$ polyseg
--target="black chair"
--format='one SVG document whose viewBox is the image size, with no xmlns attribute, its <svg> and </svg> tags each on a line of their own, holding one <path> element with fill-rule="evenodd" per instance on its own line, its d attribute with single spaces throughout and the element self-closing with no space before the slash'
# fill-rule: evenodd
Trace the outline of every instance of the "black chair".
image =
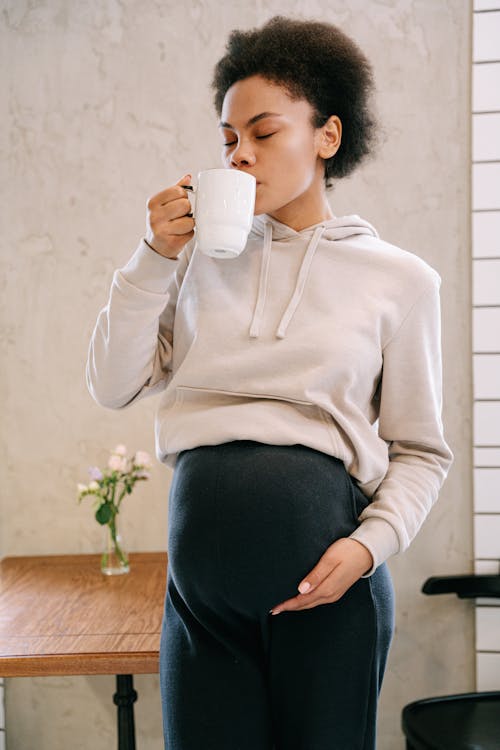
<svg viewBox="0 0 500 750">
<path fill-rule="evenodd" d="M 500 750 L 500 690 L 432 697 L 412 702 L 402 708 L 402 728 L 406 741 L 406 750 Z M 426 594 L 454 593 L 460 598 L 474 598 L 479 597 L 500 598 L 500 575 L 457 575 L 444 577 L 431 577 L 423 584 L 422 591 Z"/>
</svg>

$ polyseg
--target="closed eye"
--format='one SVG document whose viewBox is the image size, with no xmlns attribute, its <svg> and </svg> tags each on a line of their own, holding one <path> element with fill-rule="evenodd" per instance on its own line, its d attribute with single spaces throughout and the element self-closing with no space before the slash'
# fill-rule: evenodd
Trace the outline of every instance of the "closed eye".
<svg viewBox="0 0 500 750">
<path fill-rule="evenodd" d="M 269 134 L 261 136 L 256 136 L 257 139 L 265 139 L 270 137 L 276 133 L 272 133 L 270 134 Z M 232 145 L 237 142 L 232 141 L 234 142 L 225 143 L 222 145 L 227 146 Z"/>
</svg>

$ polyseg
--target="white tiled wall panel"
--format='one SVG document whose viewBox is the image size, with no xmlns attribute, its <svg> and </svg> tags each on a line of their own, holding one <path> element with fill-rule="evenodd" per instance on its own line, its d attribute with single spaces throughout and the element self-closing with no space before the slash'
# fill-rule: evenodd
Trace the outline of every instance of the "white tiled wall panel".
<svg viewBox="0 0 500 750">
<path fill-rule="evenodd" d="M 499 552 L 500 540 L 500 514 L 482 514 L 476 513 L 474 519 L 474 545 L 475 555 L 480 558 L 487 559 L 498 559 L 500 556 Z"/>
<path fill-rule="evenodd" d="M 478 575 L 495 575 L 500 574 L 500 561 L 496 560 L 488 560 L 476 559 L 474 562 L 474 573 Z M 494 604 L 498 604 L 498 599 L 496 599 Z M 478 603 L 481 600 L 477 600 Z"/>
<path fill-rule="evenodd" d="M 496 10 L 500 10 L 500 4 L 499 0 L 474 0 L 473 5 L 473 11 L 491 10 L 490 9 Z"/>
<path fill-rule="evenodd" d="M 491 653 L 477 652 L 476 657 L 476 687 L 477 691 L 500 690 L 500 653 Z"/>
<path fill-rule="evenodd" d="M 500 307 L 494 308 L 477 308 L 473 310 L 473 352 L 483 352 L 500 353 Z"/>
<path fill-rule="evenodd" d="M 473 115 L 472 127 L 473 137 L 473 161 L 500 160 L 500 113 L 485 113 Z"/>
<path fill-rule="evenodd" d="M 500 62 L 496 63 L 491 63 L 477 64 L 473 66 L 472 83 L 472 92 L 473 112 L 491 111 L 500 110 Z"/>
<path fill-rule="evenodd" d="M 496 259 L 479 260 L 475 259 L 473 262 L 473 305 L 500 305 L 500 259 Z"/>
<path fill-rule="evenodd" d="M 500 206 L 500 163 L 479 163 L 473 165 L 472 174 L 472 186 L 473 210 L 480 210 L 495 209 Z"/>
<path fill-rule="evenodd" d="M 472 218 L 473 250 L 473 257 L 500 257 L 500 210 L 496 211 L 480 212 L 474 213 Z"/>
<path fill-rule="evenodd" d="M 474 442 L 476 446 L 493 447 L 500 447 L 500 403 L 491 401 L 487 402 L 476 402 L 474 405 Z M 499 558 L 500 556 L 500 537 L 499 539 Z"/>
<path fill-rule="evenodd" d="M 472 158 L 471 173 L 472 191 L 473 361 L 473 391 L 474 403 L 473 426 L 474 460 L 473 502 L 474 514 L 474 569 L 476 574 L 500 575 L 500 0 L 473 0 L 472 69 Z M 477 598 L 476 606 L 476 690 L 500 690 L 500 599 Z"/>
<path fill-rule="evenodd" d="M 478 468 L 474 469 L 474 510 L 478 513 L 500 513 L 500 467 L 498 468 Z"/>
<path fill-rule="evenodd" d="M 474 398 L 479 399 L 500 399 L 500 354 L 478 354 L 473 356 L 473 368 Z"/>
<path fill-rule="evenodd" d="M 500 448 L 474 448 L 474 467 L 500 467 Z"/>
<path fill-rule="evenodd" d="M 473 59 L 475 62 L 480 61 L 498 60 L 498 50 L 500 35 L 500 11 L 483 14 L 479 13 L 473 15 Z"/>
<path fill-rule="evenodd" d="M 478 651 L 500 651 L 500 606 L 482 607 L 478 606 L 475 610 L 476 620 L 476 647 Z"/>
</svg>

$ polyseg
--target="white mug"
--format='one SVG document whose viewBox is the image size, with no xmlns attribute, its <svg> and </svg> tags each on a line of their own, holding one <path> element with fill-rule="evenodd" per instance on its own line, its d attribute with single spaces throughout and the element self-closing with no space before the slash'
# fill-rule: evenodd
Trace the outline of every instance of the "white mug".
<svg viewBox="0 0 500 750">
<path fill-rule="evenodd" d="M 253 220 L 255 204 L 256 180 L 254 176 L 236 169 L 224 168 L 215 168 L 198 172 L 197 187 L 182 185 L 196 196 L 195 205 L 193 209 L 195 225 L 196 244 L 200 251 L 209 256 L 216 258 L 235 258 L 244 250 Z"/>
</svg>

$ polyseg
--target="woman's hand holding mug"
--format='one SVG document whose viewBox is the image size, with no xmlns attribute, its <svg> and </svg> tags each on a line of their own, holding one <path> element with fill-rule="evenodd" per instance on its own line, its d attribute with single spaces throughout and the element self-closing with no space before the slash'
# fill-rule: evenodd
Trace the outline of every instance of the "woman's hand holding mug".
<svg viewBox="0 0 500 750">
<path fill-rule="evenodd" d="M 153 250 L 167 258 L 176 259 L 183 247 L 194 235 L 194 221 L 191 211 L 191 205 L 187 192 L 181 185 L 191 183 L 191 174 L 185 174 L 177 183 L 154 195 L 147 202 L 148 213 L 147 218 L 147 227 L 145 239 Z"/>
<path fill-rule="evenodd" d="M 256 195 L 256 178 L 251 174 L 235 169 L 213 168 L 199 172 L 197 187 L 192 186 L 190 173 L 184 176 L 174 185 L 148 199 L 148 222 L 145 240 L 157 253 L 169 258 L 176 258 L 185 244 L 196 234 L 196 244 L 200 252 L 217 259 L 236 258 L 245 248 L 253 220 Z M 196 204 L 193 210 L 186 190 L 190 190 L 191 196 L 196 198 Z"/>
</svg>

